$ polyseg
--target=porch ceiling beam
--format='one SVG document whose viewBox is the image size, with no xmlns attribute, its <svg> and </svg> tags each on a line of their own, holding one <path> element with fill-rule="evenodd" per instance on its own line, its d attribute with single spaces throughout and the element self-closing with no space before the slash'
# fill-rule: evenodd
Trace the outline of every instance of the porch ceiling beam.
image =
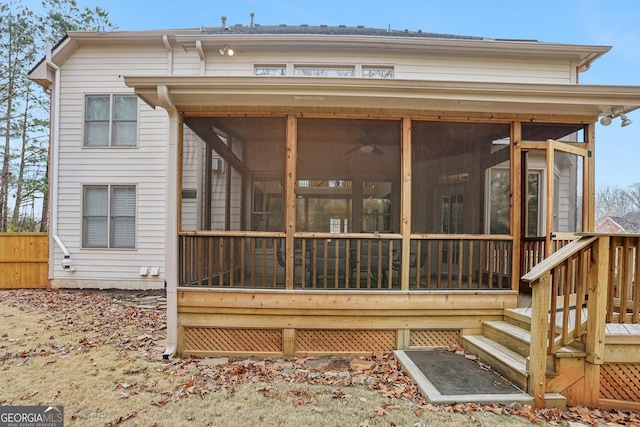
<svg viewBox="0 0 640 427">
<path fill-rule="evenodd" d="M 614 106 L 622 107 L 625 113 L 640 107 L 640 86 L 621 86 L 557 84 L 492 83 L 406 80 L 395 79 L 370 81 L 371 79 L 282 77 L 271 79 L 258 76 L 229 76 L 225 77 L 207 76 L 150 76 L 146 77 L 125 77 L 125 83 L 134 89 L 136 94 L 154 108 L 159 106 L 156 87 L 160 85 L 168 86 L 174 103 L 181 111 L 211 109 L 221 106 L 236 106 L 249 107 L 272 106 L 323 108 L 375 108 L 413 110 L 487 112 L 493 113 L 558 114 L 588 115 L 593 117 L 608 114 Z"/>
<path fill-rule="evenodd" d="M 250 175 L 250 171 L 228 146 L 224 143 L 214 131 L 210 121 L 206 118 L 199 118 L 189 117 L 184 119 L 186 124 L 211 148 L 223 158 L 226 162 L 237 170 L 243 175 L 246 176 Z"/>
</svg>

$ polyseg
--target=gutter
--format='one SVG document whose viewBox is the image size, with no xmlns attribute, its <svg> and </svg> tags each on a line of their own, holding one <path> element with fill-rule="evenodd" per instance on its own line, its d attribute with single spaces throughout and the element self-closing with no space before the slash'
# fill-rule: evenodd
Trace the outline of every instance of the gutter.
<svg viewBox="0 0 640 427">
<path fill-rule="evenodd" d="M 167 208 L 165 220 L 165 262 L 167 310 L 167 346 L 163 355 L 163 359 L 168 360 L 175 355 L 177 348 L 177 334 L 178 326 L 177 303 L 178 265 L 178 231 L 177 227 L 178 215 L 178 180 L 176 159 L 179 158 L 178 151 L 179 113 L 171 99 L 168 87 L 165 85 L 161 85 L 156 88 L 160 106 L 167 111 L 169 118 L 169 128 L 168 132 L 169 138 L 166 156 L 166 167 L 167 173 L 166 182 Z"/>
</svg>

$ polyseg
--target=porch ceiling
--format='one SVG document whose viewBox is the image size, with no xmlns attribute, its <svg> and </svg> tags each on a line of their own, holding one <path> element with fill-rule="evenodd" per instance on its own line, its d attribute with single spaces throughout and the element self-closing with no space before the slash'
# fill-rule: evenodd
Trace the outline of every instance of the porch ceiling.
<svg viewBox="0 0 640 427">
<path fill-rule="evenodd" d="M 624 111 L 628 112 L 640 107 L 640 86 L 564 85 L 460 82 L 438 81 L 391 80 L 285 77 L 266 78 L 262 77 L 154 76 L 150 77 L 125 77 L 125 83 L 134 90 L 137 95 L 154 108 L 162 105 L 158 90 L 163 87 L 167 88 L 171 101 L 179 111 L 215 111 L 223 107 L 238 107 L 243 109 L 259 107 L 308 108 L 326 108 L 437 111 L 519 114 L 545 114 L 597 116 L 610 113 L 612 107 L 622 106 Z"/>
</svg>

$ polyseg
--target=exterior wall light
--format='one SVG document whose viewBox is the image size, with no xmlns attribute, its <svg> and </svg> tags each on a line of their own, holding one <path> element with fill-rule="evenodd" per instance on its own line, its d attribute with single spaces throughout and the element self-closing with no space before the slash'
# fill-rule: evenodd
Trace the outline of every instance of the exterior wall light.
<svg viewBox="0 0 640 427">
<path fill-rule="evenodd" d="M 235 52 L 233 52 L 235 51 L 227 46 L 225 46 L 219 49 L 219 53 L 224 56 L 233 56 Z"/>
<path fill-rule="evenodd" d="M 610 125 L 613 119 L 617 117 L 621 117 L 621 127 L 627 126 L 633 123 L 632 120 L 628 119 L 624 112 L 622 107 L 613 107 L 610 114 L 601 118 L 599 123 L 604 126 Z"/>
</svg>

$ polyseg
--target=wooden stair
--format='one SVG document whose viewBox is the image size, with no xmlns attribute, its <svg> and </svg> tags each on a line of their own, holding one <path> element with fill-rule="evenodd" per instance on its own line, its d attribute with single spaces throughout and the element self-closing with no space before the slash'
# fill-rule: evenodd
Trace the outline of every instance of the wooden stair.
<svg viewBox="0 0 640 427">
<path fill-rule="evenodd" d="M 530 346 L 530 319 L 520 313 L 505 310 L 504 320 L 483 322 L 483 334 L 462 336 L 462 345 L 468 352 L 478 357 L 479 361 L 490 366 L 497 372 L 523 391 L 527 391 L 529 383 L 528 361 Z M 548 358 L 547 365 L 545 402 L 547 407 L 556 407 L 562 410 L 566 405 L 566 398 L 560 394 L 582 379 L 584 373 L 580 367 L 585 356 L 584 352 L 579 349 L 569 347 L 561 349 L 554 355 Z"/>
</svg>

